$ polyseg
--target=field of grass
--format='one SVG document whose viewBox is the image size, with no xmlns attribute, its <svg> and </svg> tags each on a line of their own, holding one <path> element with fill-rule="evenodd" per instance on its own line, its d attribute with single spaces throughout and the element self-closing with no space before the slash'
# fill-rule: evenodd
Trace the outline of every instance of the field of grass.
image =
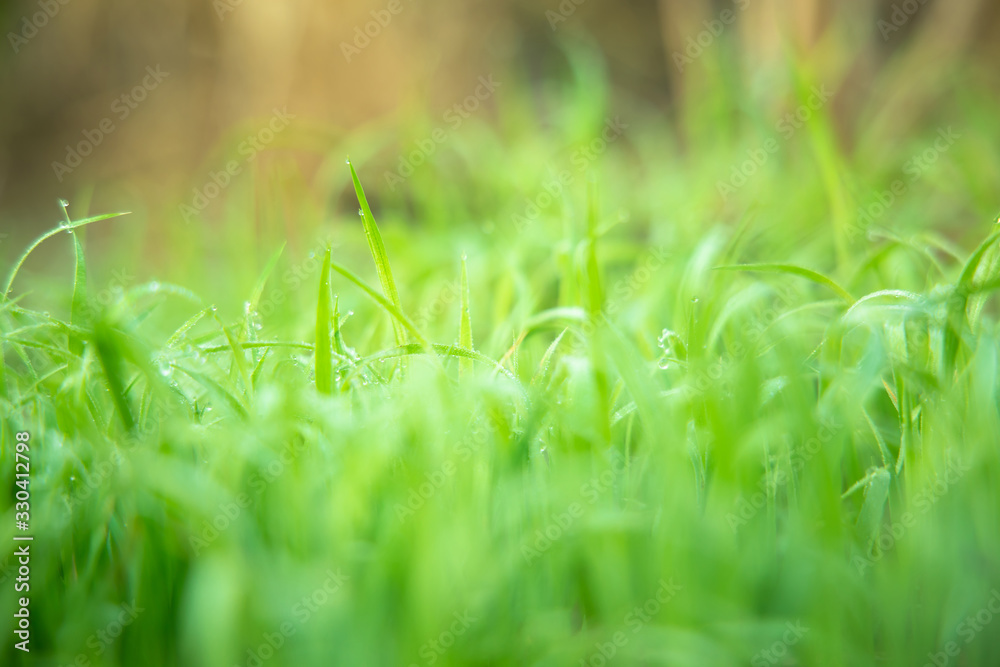
<svg viewBox="0 0 1000 667">
<path fill-rule="evenodd" d="M 89 666 L 470 665 L 753 665 L 1000 665 L 1000 428 L 996 291 L 1000 284 L 1000 227 L 996 226 L 1000 133 L 995 97 L 969 83 L 902 137 L 864 133 L 847 154 L 816 86 L 798 81 L 760 98 L 722 86 L 685 118 L 683 139 L 643 105 L 607 94 L 600 76 L 582 65 L 567 89 L 498 97 L 495 123 L 474 115 L 400 182 L 385 176 L 441 123 L 440 113 L 414 117 L 401 138 L 377 126 L 316 152 L 320 167 L 307 178 L 290 155 L 317 145 L 320 131 L 298 121 L 271 149 L 277 156 L 242 174 L 196 219 L 151 212 L 91 219 L 83 192 L 28 259 L 5 241 L 5 295 L 0 302 L 0 518 L 4 542 L 0 664 Z M 19 566 L 12 537 L 30 535 L 30 592 L 15 592 Z M 19 598 L 30 597 L 30 655 L 16 649 Z M 30 492 L 30 528 L 16 528 L 16 490 Z M 30 458 L 30 483 L 15 486 L 18 451 Z M 781 120 L 801 108 L 805 121 Z"/>
</svg>

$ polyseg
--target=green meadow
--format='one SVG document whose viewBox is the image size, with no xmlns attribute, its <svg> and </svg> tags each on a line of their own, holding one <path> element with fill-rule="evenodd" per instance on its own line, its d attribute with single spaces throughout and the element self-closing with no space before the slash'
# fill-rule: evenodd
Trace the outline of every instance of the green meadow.
<svg viewBox="0 0 1000 667">
<path fill-rule="evenodd" d="M 997 97 L 971 73 L 900 132 L 875 109 L 859 108 L 861 131 L 845 150 L 823 82 L 791 66 L 763 87 L 737 85 L 720 69 L 678 114 L 683 133 L 652 108 L 613 93 L 596 62 L 577 53 L 567 82 L 539 89 L 505 76 L 482 110 L 416 110 L 396 129 L 378 123 L 338 136 L 300 117 L 286 122 L 250 166 L 246 140 L 274 119 L 261 117 L 226 136 L 186 200 L 162 211 L 93 211 L 86 189 L 55 205 L 44 237 L 5 237 L 0 314 L 0 536 L 9 546 L 0 562 L 2 664 L 97 666 L 462 665 L 897 666 L 1000 665 L 1000 428 L 996 291 L 1000 284 Z M 27 549 L 30 574 L 24 581 L 17 549 Z"/>
</svg>

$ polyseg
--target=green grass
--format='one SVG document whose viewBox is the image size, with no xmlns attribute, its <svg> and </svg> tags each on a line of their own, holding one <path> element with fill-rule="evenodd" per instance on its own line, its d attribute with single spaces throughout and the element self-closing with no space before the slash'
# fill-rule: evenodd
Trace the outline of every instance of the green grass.
<svg viewBox="0 0 1000 667">
<path fill-rule="evenodd" d="M 31 432 L 31 659 L 12 649 L 14 618 L 2 615 L 4 665 L 252 665 L 264 645 L 265 665 L 605 665 L 696 665 L 923 665 L 953 642 L 962 652 L 947 664 L 1000 664 L 1000 618 L 973 629 L 965 619 L 985 609 L 1000 583 L 1000 405 L 998 401 L 1000 246 L 992 192 L 954 172 L 976 146 L 957 144 L 863 235 L 847 236 L 856 209 L 896 178 L 908 158 L 934 141 L 936 120 L 902 146 L 883 146 L 880 160 L 852 160 L 836 151 L 827 118 L 788 141 L 752 182 L 723 202 L 715 185 L 762 135 L 734 122 L 725 147 L 696 131 L 685 154 L 657 118 L 636 104 L 628 131 L 577 173 L 572 158 L 604 127 L 605 102 L 545 106 L 535 119 L 527 96 L 501 103 L 495 128 L 473 119 L 395 194 L 383 190 L 379 176 L 397 155 L 377 130 L 337 147 L 308 188 L 286 160 L 269 163 L 277 203 L 259 208 L 250 182 L 232 185 L 220 224 L 171 229 L 164 256 L 135 260 L 143 219 L 108 220 L 87 229 L 105 251 L 92 254 L 79 228 L 102 218 L 68 219 L 12 264 L 1 308 L 0 486 L 14 490 L 14 433 Z M 1000 124 L 957 101 L 938 111 L 971 136 L 1000 137 Z M 573 174 L 567 185 L 518 230 L 511 222 L 563 168 Z M 124 264 L 148 281 L 98 295 L 109 271 Z M 14 609 L 14 560 L 0 562 L 4 609 Z M 1 538 L 15 534 L 13 496 L 3 492 Z M 360 160 L 344 168 L 345 147 Z"/>
</svg>

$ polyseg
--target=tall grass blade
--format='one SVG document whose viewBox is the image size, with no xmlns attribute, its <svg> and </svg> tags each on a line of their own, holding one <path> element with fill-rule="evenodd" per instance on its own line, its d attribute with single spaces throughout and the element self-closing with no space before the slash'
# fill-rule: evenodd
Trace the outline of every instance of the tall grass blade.
<svg viewBox="0 0 1000 667">
<path fill-rule="evenodd" d="M 331 394 L 333 389 L 333 372 L 332 349 L 333 339 L 331 327 L 332 315 L 331 261 L 332 249 L 327 247 L 325 254 L 320 281 L 316 315 L 316 322 L 314 366 L 315 383 L 317 391 L 322 394 Z"/>
<path fill-rule="evenodd" d="M 122 347 L 116 339 L 115 333 L 110 325 L 102 321 L 98 321 L 95 326 L 93 339 L 97 355 L 106 376 L 112 400 L 118 412 L 123 425 L 127 432 L 133 431 L 135 423 L 127 397 L 125 371 L 125 362 L 121 352 Z"/>
<path fill-rule="evenodd" d="M 348 160 L 351 174 L 357 198 L 361 207 L 364 230 L 371 254 L 374 260 L 384 295 L 397 310 L 403 312 L 398 293 L 382 238 L 356 171 L 352 163 Z M 393 324 L 397 344 L 401 345 L 407 343 L 405 330 L 394 319 Z"/>
<path fill-rule="evenodd" d="M 87 306 L 87 277 L 84 253 L 79 233 L 72 233 L 75 255 L 75 271 L 71 309 L 71 322 L 76 325 L 82 325 Z M 69 334 L 68 346 L 71 353 L 77 356 L 82 356 L 84 348 L 83 342 L 79 337 Z"/>
</svg>

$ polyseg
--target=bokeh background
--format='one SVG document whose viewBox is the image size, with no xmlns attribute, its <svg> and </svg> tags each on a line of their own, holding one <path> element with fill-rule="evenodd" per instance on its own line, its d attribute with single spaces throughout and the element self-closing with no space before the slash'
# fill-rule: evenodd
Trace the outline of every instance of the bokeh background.
<svg viewBox="0 0 1000 667">
<path fill-rule="evenodd" d="M 296 123 L 270 143 L 250 171 L 259 177 L 280 162 L 322 210 L 333 194 L 318 182 L 331 157 L 340 165 L 352 141 L 379 175 L 456 102 L 474 91 L 480 75 L 502 80 L 504 94 L 485 101 L 474 122 L 504 124 L 501 98 L 526 97 L 541 118 L 550 95 L 567 97 L 559 86 L 574 79 L 582 87 L 577 102 L 586 105 L 587 95 L 609 101 L 605 110 L 660 123 L 676 141 L 661 150 L 681 161 L 711 145 L 734 152 L 733 120 L 751 116 L 748 108 L 778 108 L 786 97 L 791 62 L 835 93 L 831 109 L 839 149 L 859 159 L 926 124 L 957 95 L 995 87 L 1000 70 L 1000 5 L 986 0 L 725 0 L 718 2 L 683 0 L 560 0 L 368 1 L 150 0 L 141 4 L 116 0 L 20 0 L 4 2 L 0 13 L 5 39 L 0 55 L 0 219 L 7 236 L 19 239 L 58 221 L 57 198 L 70 199 L 76 213 L 129 209 L 154 231 L 178 223 L 178 204 L 190 200 L 246 136 L 256 134 L 279 108 L 295 115 Z M 54 163 L 66 163 L 68 151 L 110 117 L 115 127 L 71 173 L 58 173 Z M 170 74 L 122 117 L 121 97 L 143 81 L 150 66 Z M 598 86 L 580 78 L 581 62 L 600 71 Z M 710 34 L 726 10 L 736 17 L 718 38 Z M 680 68 L 677 54 L 700 55 Z M 155 232 L 143 242 L 147 250 L 158 245 Z"/>
</svg>

